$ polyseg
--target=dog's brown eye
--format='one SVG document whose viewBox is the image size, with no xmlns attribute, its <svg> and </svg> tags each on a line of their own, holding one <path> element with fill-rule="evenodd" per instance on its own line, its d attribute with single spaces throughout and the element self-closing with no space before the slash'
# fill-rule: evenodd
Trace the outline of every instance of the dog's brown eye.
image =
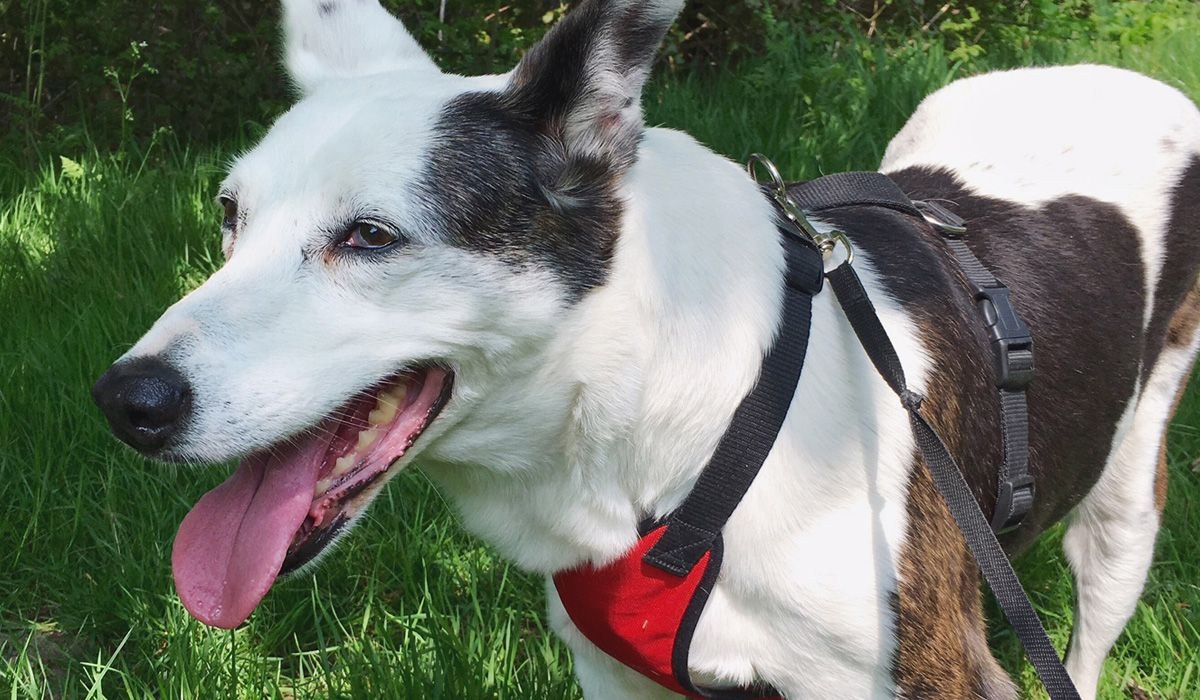
<svg viewBox="0 0 1200 700">
<path fill-rule="evenodd" d="M 237 202 L 231 197 L 223 195 L 219 197 L 219 201 L 224 210 L 224 218 L 222 223 L 222 227 L 228 230 L 232 230 L 236 228 L 238 212 Z"/>
<path fill-rule="evenodd" d="M 399 237 L 395 234 L 377 225 L 366 222 L 358 222 L 351 227 L 347 236 L 342 244 L 349 247 L 372 250 L 384 248 L 398 241 Z"/>
</svg>

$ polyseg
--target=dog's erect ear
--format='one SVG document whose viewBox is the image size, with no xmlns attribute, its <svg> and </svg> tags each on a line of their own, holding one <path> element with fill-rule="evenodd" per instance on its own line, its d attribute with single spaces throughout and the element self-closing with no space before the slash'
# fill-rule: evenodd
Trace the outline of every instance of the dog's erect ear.
<svg viewBox="0 0 1200 700">
<path fill-rule="evenodd" d="M 517 112 L 535 121 L 540 131 L 569 159 L 587 161 L 622 170 L 633 162 L 642 128 L 641 92 L 663 38 L 684 4 L 684 0 L 583 0 L 527 53 L 514 72 L 507 93 L 507 101 Z"/>
<path fill-rule="evenodd" d="M 293 80 L 304 94 L 311 93 L 317 86 L 326 81 L 400 70 L 437 71 L 436 65 L 397 19 L 380 6 L 377 0 L 283 0 L 283 19 L 286 48 L 286 65 Z"/>
</svg>

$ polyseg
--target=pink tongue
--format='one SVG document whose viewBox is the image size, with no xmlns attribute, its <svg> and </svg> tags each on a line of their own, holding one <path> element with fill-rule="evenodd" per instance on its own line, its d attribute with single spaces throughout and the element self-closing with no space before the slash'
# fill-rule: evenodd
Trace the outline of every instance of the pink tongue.
<svg viewBox="0 0 1200 700">
<path fill-rule="evenodd" d="M 278 575 L 290 544 L 310 509 L 319 472 L 328 444 L 326 440 L 310 437 L 274 454 L 247 458 L 230 478 L 202 497 L 182 521 L 174 541 L 172 563 L 175 586 L 185 608 L 200 622 L 229 630 L 243 623 L 263 598 Z"/>
</svg>

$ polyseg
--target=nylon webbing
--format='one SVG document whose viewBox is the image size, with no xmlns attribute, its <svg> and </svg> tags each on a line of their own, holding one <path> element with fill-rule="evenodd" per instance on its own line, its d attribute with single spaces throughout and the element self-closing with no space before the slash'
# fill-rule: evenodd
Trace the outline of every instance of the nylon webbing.
<svg viewBox="0 0 1200 700">
<path fill-rule="evenodd" d="M 940 438 L 920 413 L 922 397 L 908 389 L 901 363 L 856 273 L 850 265 L 842 264 L 826 275 L 851 325 L 880 375 L 897 394 L 908 413 L 916 441 L 940 494 L 945 501 L 996 600 L 1047 690 L 1051 700 L 1078 700 L 1079 696 L 1002 548 L 957 465 Z"/>
<path fill-rule="evenodd" d="M 993 349 L 1004 354 L 997 360 L 996 375 L 1000 406 L 1003 461 L 997 470 L 996 499 L 991 522 L 994 530 L 1001 533 L 1016 528 L 1032 508 L 1035 492 L 1028 468 L 1028 409 L 1024 386 L 1033 372 L 1032 340 L 1026 347 Z M 816 213 L 839 208 L 868 206 L 885 208 L 929 220 L 944 233 L 947 227 L 937 225 L 935 219 L 940 219 L 952 229 L 960 227 L 964 222 L 951 212 L 935 203 L 914 203 L 888 176 L 878 172 L 852 172 L 830 175 L 788 188 L 792 198 L 805 212 Z M 979 303 L 1004 304 L 999 321 L 1011 319 L 1028 335 L 1028 330 L 1012 310 L 1007 287 L 988 270 L 962 239 L 952 235 L 945 235 L 944 239 Z M 1012 381 L 1011 377 L 1025 377 L 1024 385 Z"/>
<path fill-rule="evenodd" d="M 1028 440 L 1028 410 L 1025 386 L 1027 379 L 1024 383 L 998 387 L 1004 460 L 999 468 L 996 504 L 991 523 L 993 530 L 1003 533 L 1017 527 L 1032 507 L 1034 500 L 1034 484 L 1028 470 L 1029 445 Z M 945 240 L 972 290 L 978 303 L 992 303 L 988 300 L 1002 290 L 1004 301 L 1008 304 L 1008 289 L 982 263 L 962 239 L 946 235 Z M 1003 360 L 1013 372 L 1031 378 L 1033 371 L 1032 338 L 1027 349 L 1010 349 Z M 1005 369 L 997 367 L 998 383 L 1008 374 Z"/>
<path fill-rule="evenodd" d="M 684 503 L 667 518 L 667 529 L 657 544 L 642 560 L 675 575 L 686 575 L 719 537 L 722 528 L 746 493 L 770 451 L 787 414 L 806 354 L 813 296 L 821 289 L 823 256 L 797 232 L 781 227 L 787 263 L 784 309 L 779 334 L 763 362 L 758 383 L 738 407 L 713 456 Z M 945 444 L 920 413 L 922 397 L 908 389 L 902 365 L 854 269 L 844 263 L 827 275 L 855 332 L 880 375 L 896 393 L 909 414 L 913 434 L 936 485 L 996 599 L 1053 700 L 1078 700 L 1079 696 L 977 501 Z M 1028 429 L 1024 387 L 1033 371 L 1032 341 L 1008 299 L 1008 291 L 961 242 L 948 236 L 950 247 L 976 293 L 996 350 L 1005 458 L 1001 474 L 1001 490 L 1024 472 L 1026 481 L 1010 498 L 1012 511 L 1027 512 L 1034 494 L 1027 473 Z M 806 211 L 813 213 L 843 207 L 879 206 L 913 216 L 925 215 L 886 175 L 870 172 L 833 175 L 792 187 L 789 194 Z M 999 493 L 996 519 L 1003 523 L 1003 510 Z"/>
<path fill-rule="evenodd" d="M 712 457 L 683 504 L 667 518 L 667 529 L 659 541 L 643 558 L 645 562 L 678 576 L 686 575 L 708 551 L 755 478 L 773 446 L 788 412 L 805 359 L 811 322 L 812 298 L 823 286 L 823 260 L 819 251 L 796 232 L 780 227 L 787 264 L 785 296 L 779 334 L 763 361 L 759 378 L 751 392 L 743 399 Z"/>
<path fill-rule="evenodd" d="M 919 217 L 921 213 L 902 190 L 887 176 L 877 172 L 848 172 L 824 176 L 818 179 L 794 185 L 787 189 L 794 201 L 807 212 L 818 213 L 825 210 L 849 206 L 871 206 L 880 207 Z"/>
</svg>

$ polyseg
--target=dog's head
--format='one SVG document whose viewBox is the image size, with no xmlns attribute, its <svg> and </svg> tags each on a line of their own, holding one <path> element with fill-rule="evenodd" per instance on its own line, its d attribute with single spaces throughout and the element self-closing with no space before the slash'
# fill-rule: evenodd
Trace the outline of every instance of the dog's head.
<svg viewBox="0 0 1200 700">
<path fill-rule="evenodd" d="M 471 78 L 442 74 L 400 24 L 373 0 L 286 0 L 284 10 L 288 68 L 303 96 L 252 151 L 237 160 L 219 193 L 226 264 L 205 283 L 168 310 L 149 332 L 99 380 L 93 392 L 118 437 L 145 454 L 168 461 L 207 462 L 243 458 L 237 473 L 199 502 L 179 529 L 172 558 L 177 586 L 186 607 L 203 622 L 234 627 L 249 615 L 278 575 L 312 560 L 360 515 L 388 479 L 432 443 L 452 442 L 480 407 L 499 400 L 515 422 L 534 410 L 510 389 L 514 375 L 535 375 L 539 347 L 554 338 L 570 308 L 606 279 L 622 218 L 621 180 L 635 161 L 641 131 L 640 92 L 658 46 L 683 0 L 584 0 L 506 75 Z M 486 464 L 487 439 L 463 437 L 457 451 Z"/>
</svg>

